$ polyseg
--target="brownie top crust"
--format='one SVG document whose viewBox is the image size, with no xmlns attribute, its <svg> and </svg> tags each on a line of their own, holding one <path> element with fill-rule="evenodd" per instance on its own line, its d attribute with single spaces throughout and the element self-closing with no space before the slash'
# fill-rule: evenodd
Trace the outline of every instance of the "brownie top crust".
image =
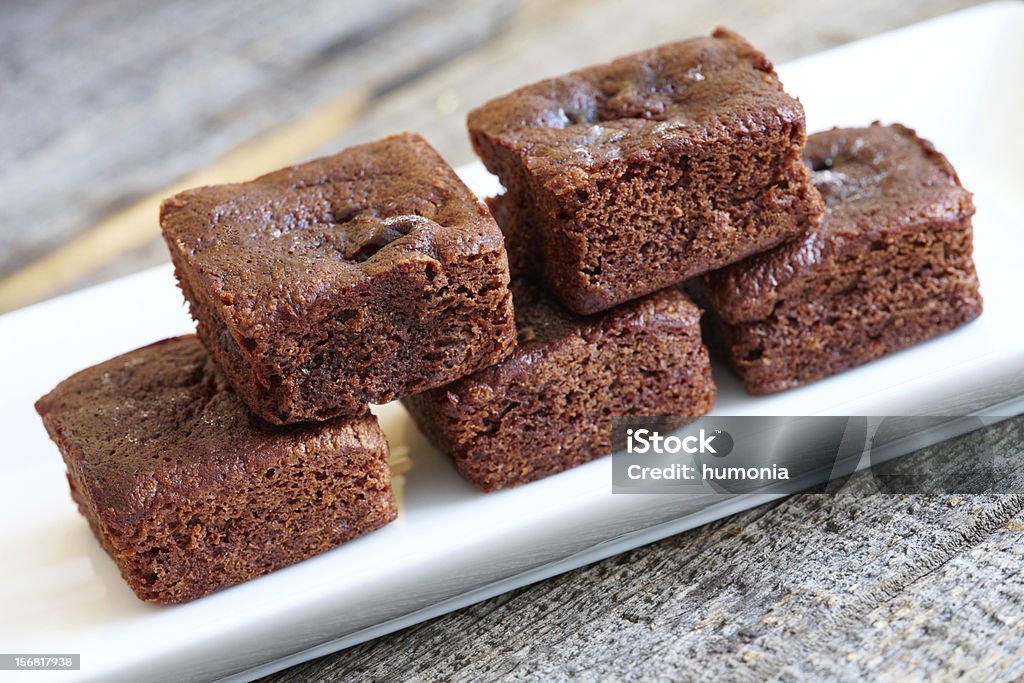
<svg viewBox="0 0 1024 683">
<path fill-rule="evenodd" d="M 185 191 L 163 202 L 160 223 L 173 249 L 177 248 L 203 284 L 219 298 L 225 319 L 242 334 L 255 333 L 269 322 L 292 321 L 341 289 L 421 260 L 443 269 L 457 257 L 501 249 L 502 237 L 488 212 L 432 147 L 419 135 L 404 133 L 348 149 L 340 153 L 270 173 L 249 182 L 204 187 Z"/>
<path fill-rule="evenodd" d="M 952 165 L 930 142 L 919 137 L 914 130 L 899 124 L 885 125 L 875 122 L 868 128 L 836 128 L 809 136 L 804 150 L 805 162 L 812 170 L 812 178 L 826 205 L 826 218 L 817 232 L 835 239 L 872 239 L 878 230 L 897 230 L 937 220 L 955 220 L 974 213 L 971 194 L 963 189 Z"/>
<path fill-rule="evenodd" d="M 489 137 L 522 156 L 531 174 L 561 176 L 593 171 L 612 161 L 642 162 L 657 152 L 656 148 L 677 147 L 683 149 L 722 139 L 733 139 L 738 133 L 753 135 L 778 123 L 803 122 L 803 110 L 799 102 L 785 93 L 770 61 L 736 33 L 719 27 L 710 37 L 700 37 L 670 44 L 520 88 L 469 113 L 469 130 Z"/>
<path fill-rule="evenodd" d="M 964 189 L 951 163 L 929 142 L 919 137 L 914 130 L 901 125 L 882 125 L 877 122 L 866 128 L 837 128 L 808 136 L 804 160 L 811 169 L 814 181 L 827 209 L 820 225 L 799 239 L 707 275 L 708 294 L 721 316 L 729 323 L 748 322 L 765 318 L 777 303 L 823 286 L 822 277 L 870 249 L 872 244 L 905 233 L 923 230 L 940 230 L 958 226 L 975 213 L 971 193 Z"/>
<path fill-rule="evenodd" d="M 383 436 L 372 416 L 290 428 L 269 428 L 245 408 L 194 334 L 157 342 L 74 374 L 35 404 L 55 440 L 61 443 L 70 467 L 76 468 L 96 505 L 114 524 L 127 525 L 155 509 L 173 507 L 176 501 L 194 501 L 209 490 L 231 481 L 259 477 L 285 453 L 301 450 L 333 452 L 368 448 L 373 452 L 383 452 Z"/>
</svg>

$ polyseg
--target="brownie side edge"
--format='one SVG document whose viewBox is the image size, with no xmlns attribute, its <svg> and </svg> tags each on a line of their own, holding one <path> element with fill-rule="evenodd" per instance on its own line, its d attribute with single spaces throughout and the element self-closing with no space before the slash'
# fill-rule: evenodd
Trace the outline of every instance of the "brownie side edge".
<svg viewBox="0 0 1024 683">
<path fill-rule="evenodd" d="M 790 389 L 831 376 L 952 331 L 980 316 L 984 307 L 971 254 L 971 238 L 968 218 L 946 233 L 930 233 L 940 238 L 938 248 L 950 254 L 947 258 L 931 261 L 929 249 L 906 268 L 884 276 L 865 277 L 836 292 L 806 295 L 780 301 L 766 319 L 730 324 L 712 309 L 713 337 L 751 394 L 760 395 Z M 900 253 L 891 248 L 878 253 L 898 264 Z M 899 240 L 907 252 L 916 247 L 911 233 Z"/>
<path fill-rule="evenodd" d="M 217 373 L 192 335 L 162 341 L 74 374 L 37 402 L 36 408 L 65 462 L 72 497 L 103 548 L 111 555 L 129 586 L 145 601 L 168 604 L 187 601 L 301 560 L 390 522 L 397 515 L 390 483 L 387 442 L 373 416 L 306 427 L 274 429 L 253 420 Z"/>
<path fill-rule="evenodd" d="M 427 439 L 450 455 L 457 470 L 469 483 L 486 492 L 533 481 L 610 453 L 612 418 L 617 415 L 647 415 L 704 414 L 712 406 L 715 390 L 706 352 L 699 335 L 699 310 L 680 293 L 668 290 L 583 321 L 567 313 L 565 320 L 551 321 L 549 316 L 520 315 L 531 323 L 520 327 L 521 345 L 507 361 L 447 386 L 402 400 Z"/>
</svg>

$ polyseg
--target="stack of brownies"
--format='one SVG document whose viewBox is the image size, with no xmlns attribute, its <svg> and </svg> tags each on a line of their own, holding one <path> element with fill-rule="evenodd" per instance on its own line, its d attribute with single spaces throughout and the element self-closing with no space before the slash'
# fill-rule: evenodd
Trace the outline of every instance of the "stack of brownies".
<svg viewBox="0 0 1024 683">
<path fill-rule="evenodd" d="M 73 498 L 139 598 L 155 602 L 184 602 L 311 556 L 395 519 L 386 441 L 367 405 L 401 399 L 422 430 L 468 481 L 485 492 L 522 484 L 611 452 L 612 419 L 625 416 L 701 416 L 711 409 L 716 392 L 701 335 L 701 311 L 683 288 L 709 309 L 704 332 L 755 394 L 808 383 L 951 329 L 979 315 L 981 302 L 971 257 L 971 198 L 942 154 L 902 126 L 834 130 L 806 138 L 803 107 L 784 91 L 769 60 L 737 35 L 719 28 L 711 37 L 684 41 L 522 88 L 469 114 L 472 145 L 507 190 L 484 207 L 424 139 L 410 133 L 394 136 L 242 183 L 189 190 L 163 202 L 160 222 L 199 334 L 159 342 L 78 373 L 41 399 L 36 406 L 65 459 Z"/>
</svg>

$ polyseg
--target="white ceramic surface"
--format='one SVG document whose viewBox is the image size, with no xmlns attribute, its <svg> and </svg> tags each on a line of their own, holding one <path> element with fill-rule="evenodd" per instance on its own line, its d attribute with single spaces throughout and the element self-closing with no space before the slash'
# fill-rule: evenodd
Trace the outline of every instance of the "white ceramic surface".
<svg viewBox="0 0 1024 683">
<path fill-rule="evenodd" d="M 183 606 L 160 608 L 138 602 L 94 539 L 69 498 L 61 460 L 32 408 L 35 399 L 69 374 L 132 348 L 193 329 L 168 266 L 162 267 L 0 317 L 3 440 L 0 455 L 0 652 L 82 653 L 81 672 L 0 672 L 1 680 L 187 680 L 234 676 L 244 679 L 366 639 L 492 595 L 763 502 L 765 497 L 611 495 L 611 464 L 607 458 L 521 488 L 489 495 L 474 492 L 422 438 L 397 404 L 376 409 L 394 447 L 409 446 L 414 465 L 405 480 L 400 520 L 387 528 L 298 565 Z M 985 313 L 978 321 L 949 335 L 822 382 L 771 397 L 750 398 L 721 367 L 714 371 L 721 390 L 715 412 L 724 415 L 884 414 L 955 413 L 981 410 L 1024 395 L 1024 326 L 1020 272 L 1024 241 L 1024 138 L 1018 131 L 1024 116 L 1024 4 L 1001 3 L 963 12 L 780 66 L 783 82 L 805 102 L 810 131 L 834 125 L 864 125 L 874 119 L 911 125 L 948 155 L 976 197 L 976 260 L 985 299 Z M 497 183 L 478 166 L 462 169 L 465 178 L 482 196 L 493 192 Z"/>
</svg>

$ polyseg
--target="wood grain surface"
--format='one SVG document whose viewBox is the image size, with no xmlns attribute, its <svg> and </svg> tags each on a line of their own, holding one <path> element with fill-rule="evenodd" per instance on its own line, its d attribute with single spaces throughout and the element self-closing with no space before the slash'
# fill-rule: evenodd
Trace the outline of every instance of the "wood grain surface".
<svg viewBox="0 0 1024 683">
<path fill-rule="evenodd" d="M 967 493 L 981 490 L 1024 491 L 1024 416 L 1000 424 L 920 452 L 880 468 L 878 474 L 931 473 L 936 491 L 963 491 L 955 494 L 907 495 L 881 492 L 877 474 L 861 472 L 835 494 L 802 494 L 737 515 L 262 679 L 266 683 L 363 680 L 386 681 L 574 680 L 849 681 L 1008 681 L 1024 679 L 1024 495 Z"/>
</svg>

